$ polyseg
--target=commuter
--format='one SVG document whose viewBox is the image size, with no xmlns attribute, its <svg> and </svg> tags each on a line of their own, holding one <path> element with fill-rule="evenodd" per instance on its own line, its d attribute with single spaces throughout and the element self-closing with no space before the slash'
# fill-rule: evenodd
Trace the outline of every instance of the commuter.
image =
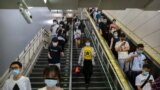
<svg viewBox="0 0 160 90">
<path fill-rule="evenodd" d="M 74 36 L 76 48 L 79 48 L 80 47 L 81 39 L 81 33 L 82 35 L 81 31 L 78 26 L 76 26 L 76 30 L 74 30 Z"/>
<path fill-rule="evenodd" d="M 84 33 L 85 25 L 83 22 L 83 20 L 80 21 L 79 29 L 80 29 L 82 33 Z"/>
<path fill-rule="evenodd" d="M 160 77 L 156 79 L 152 84 L 152 90 L 160 90 Z"/>
<path fill-rule="evenodd" d="M 151 85 L 153 81 L 154 83 L 154 79 L 151 73 L 150 74 L 150 69 L 149 65 L 145 64 L 144 63 L 142 73 L 137 76 L 136 79 L 135 85 L 136 85 L 138 90 L 151 90 Z"/>
<path fill-rule="evenodd" d="M 81 49 L 81 50 L 78 62 L 79 65 L 83 67 L 83 72 L 85 80 L 85 83 L 88 88 L 89 82 L 90 84 L 90 79 L 92 75 L 93 71 L 93 65 L 95 65 L 95 63 L 94 58 L 96 53 L 95 52 L 93 46 L 92 48 L 88 39 L 85 44 L 87 45 L 85 46 Z"/>
<path fill-rule="evenodd" d="M 132 85 L 135 85 L 135 81 L 136 76 L 140 74 L 142 71 L 142 66 L 144 65 L 144 61 L 146 58 L 144 54 L 143 55 L 144 45 L 142 44 L 138 44 L 137 47 L 136 51 L 130 53 L 129 56 L 129 57 L 126 62 L 130 62 L 131 74 L 130 76 L 129 74 L 129 76 L 131 80 Z M 135 86 L 133 87 L 136 88 Z"/>
<path fill-rule="evenodd" d="M 16 61 L 15 61 L 11 63 L 10 68 L 11 74 L 14 76 L 7 80 L 6 81 L 3 87 L 2 86 L 2 90 L 31 90 L 31 86 L 29 78 L 22 75 L 22 64 L 20 62 Z"/>
<path fill-rule="evenodd" d="M 119 35 L 120 36 L 117 30 L 116 31 L 115 30 L 111 36 L 110 34 L 111 39 L 110 43 L 108 43 L 110 46 L 110 48 L 115 56 L 116 59 L 118 59 L 118 54 L 115 49 L 115 45 L 117 41 L 118 43 L 119 39 Z M 111 32 L 110 31 L 110 33 L 111 33 Z"/>
<path fill-rule="evenodd" d="M 67 43 L 69 35 L 69 29 L 70 29 L 69 25 L 67 21 L 64 22 L 64 26 L 63 29 L 64 27 L 65 39 L 65 43 Z"/>
<path fill-rule="evenodd" d="M 65 31 L 62 27 L 59 31 L 58 29 L 58 35 L 57 33 L 58 41 L 58 45 L 61 46 L 63 51 L 64 51 L 65 41 Z"/>
<path fill-rule="evenodd" d="M 57 29 L 59 28 L 58 21 L 57 20 L 53 20 L 53 25 L 51 27 L 51 39 L 55 37 L 57 37 Z"/>
<path fill-rule="evenodd" d="M 103 17 L 102 22 L 99 23 L 99 28 L 101 33 L 102 31 L 102 36 L 104 37 L 106 41 L 108 41 L 107 36 L 107 35 L 109 32 L 108 28 L 107 19 Z"/>
<path fill-rule="evenodd" d="M 96 16 L 96 23 L 99 23 L 99 20 L 101 16 L 101 12 L 102 11 L 98 10 Z"/>
<path fill-rule="evenodd" d="M 52 43 L 49 45 L 48 50 L 48 59 L 49 65 L 57 65 L 60 69 L 60 57 L 64 57 L 64 53 L 62 49 L 58 44 L 58 40 L 56 37 L 52 39 Z"/>
<path fill-rule="evenodd" d="M 128 52 L 130 49 L 129 43 L 125 40 L 125 35 L 123 32 L 120 36 L 120 41 L 116 42 L 115 49 L 118 53 L 118 61 L 120 66 L 122 70 L 127 71 L 128 71 L 128 69 L 129 63 L 125 63 L 125 62 L 128 57 Z"/>
<path fill-rule="evenodd" d="M 113 32 L 118 29 L 119 29 L 119 28 L 116 23 L 116 19 L 113 19 L 112 22 L 112 24 L 110 24 L 110 28 L 111 32 Z"/>
<path fill-rule="evenodd" d="M 55 65 L 52 66 L 49 66 L 44 69 L 43 74 L 43 75 L 45 79 L 44 81 L 46 85 L 45 87 L 38 89 L 39 90 L 64 90 L 60 87 L 59 87 L 58 83 L 59 84 L 60 77 L 60 73 L 59 68 Z"/>
</svg>

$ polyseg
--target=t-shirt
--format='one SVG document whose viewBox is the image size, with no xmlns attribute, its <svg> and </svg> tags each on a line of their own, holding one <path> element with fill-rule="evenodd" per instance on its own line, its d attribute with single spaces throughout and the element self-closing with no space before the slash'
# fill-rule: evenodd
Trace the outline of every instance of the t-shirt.
<svg viewBox="0 0 160 90">
<path fill-rule="evenodd" d="M 63 89 L 59 87 L 55 87 L 55 89 L 53 90 L 63 90 Z M 37 89 L 40 90 L 47 90 L 47 87 L 42 87 L 44 88 Z"/>
<path fill-rule="evenodd" d="M 149 75 L 149 74 L 146 76 L 145 76 L 141 74 L 139 74 L 136 78 L 135 86 L 136 85 L 137 86 L 141 86 L 145 81 Z M 148 81 L 142 89 L 143 90 L 151 90 L 151 85 Z M 151 79 L 153 83 L 154 79 L 152 75 L 151 75 L 149 79 L 150 81 Z"/>
<path fill-rule="evenodd" d="M 51 27 L 52 31 L 51 35 L 52 35 L 56 36 L 58 34 L 56 32 L 59 26 L 57 23 L 56 25 L 52 26 Z"/>
<path fill-rule="evenodd" d="M 143 60 L 147 59 L 146 58 L 144 54 L 140 54 L 140 55 L 137 56 L 139 57 L 134 57 L 133 64 L 131 70 L 134 71 L 142 71 L 143 64 L 144 64 Z M 133 54 L 133 52 L 132 52 L 129 54 L 130 58 Z M 131 60 L 131 62 L 132 62 L 132 61 Z"/>
<path fill-rule="evenodd" d="M 128 56 L 128 51 L 118 51 L 118 59 L 126 59 Z M 129 43 L 126 41 L 125 40 L 126 43 L 122 46 L 122 50 L 123 49 L 127 47 L 129 47 Z M 121 45 L 122 41 L 117 41 L 119 42 L 116 42 L 115 48 L 117 48 Z"/>
<path fill-rule="evenodd" d="M 49 52 L 52 58 L 53 59 L 49 60 L 49 63 L 55 64 L 60 62 L 60 53 L 63 52 L 62 48 L 59 46 L 53 47 L 51 44 L 48 49 Z"/>
<path fill-rule="evenodd" d="M 17 84 L 19 88 L 19 90 L 31 90 L 31 86 L 29 78 L 24 76 L 20 76 L 22 77 L 18 80 L 13 80 L 13 78 L 11 78 L 7 80 L 6 81 L 2 89 L 3 90 L 13 90 L 14 86 Z"/>
<path fill-rule="evenodd" d="M 81 30 L 77 29 L 79 30 L 74 31 L 74 39 L 80 39 L 81 37 Z"/>
</svg>

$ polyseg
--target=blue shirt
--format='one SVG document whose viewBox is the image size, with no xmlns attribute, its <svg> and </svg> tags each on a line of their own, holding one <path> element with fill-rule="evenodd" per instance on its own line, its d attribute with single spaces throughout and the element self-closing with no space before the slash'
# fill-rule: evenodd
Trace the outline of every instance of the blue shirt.
<svg viewBox="0 0 160 90">
<path fill-rule="evenodd" d="M 144 64 L 143 60 L 147 59 L 146 58 L 144 54 L 139 54 L 138 57 L 134 57 L 133 62 L 133 64 L 131 70 L 134 71 L 142 71 L 143 64 Z M 132 52 L 128 55 L 131 56 L 135 53 Z M 131 62 L 132 62 L 132 61 L 131 60 Z"/>
</svg>

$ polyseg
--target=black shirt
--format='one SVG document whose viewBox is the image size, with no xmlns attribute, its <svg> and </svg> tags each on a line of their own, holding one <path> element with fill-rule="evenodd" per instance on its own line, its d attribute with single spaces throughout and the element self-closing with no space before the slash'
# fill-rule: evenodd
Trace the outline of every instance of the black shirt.
<svg viewBox="0 0 160 90">
<path fill-rule="evenodd" d="M 60 62 L 60 53 L 63 52 L 61 47 L 59 46 L 53 47 L 53 45 L 50 45 L 48 48 L 48 50 L 50 54 L 50 55 L 52 58 L 53 59 L 49 60 L 49 63 L 51 63 L 55 64 Z"/>
</svg>

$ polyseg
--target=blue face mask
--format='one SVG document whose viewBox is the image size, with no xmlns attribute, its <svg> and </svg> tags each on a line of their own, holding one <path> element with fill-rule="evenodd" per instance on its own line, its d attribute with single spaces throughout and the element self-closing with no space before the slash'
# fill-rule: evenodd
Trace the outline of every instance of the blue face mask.
<svg viewBox="0 0 160 90">
<path fill-rule="evenodd" d="M 145 76 L 146 76 L 150 73 L 145 71 L 144 71 L 143 74 Z"/>
<path fill-rule="evenodd" d="M 13 69 L 11 72 L 13 76 L 18 76 L 16 75 L 20 74 L 20 70 L 18 69 Z"/>
<path fill-rule="evenodd" d="M 47 86 L 48 87 L 52 87 L 57 86 L 55 85 L 59 82 L 57 80 L 47 79 L 45 79 L 45 83 Z"/>
<path fill-rule="evenodd" d="M 137 52 L 138 54 L 142 54 L 144 52 L 142 50 L 138 50 Z"/>
</svg>

